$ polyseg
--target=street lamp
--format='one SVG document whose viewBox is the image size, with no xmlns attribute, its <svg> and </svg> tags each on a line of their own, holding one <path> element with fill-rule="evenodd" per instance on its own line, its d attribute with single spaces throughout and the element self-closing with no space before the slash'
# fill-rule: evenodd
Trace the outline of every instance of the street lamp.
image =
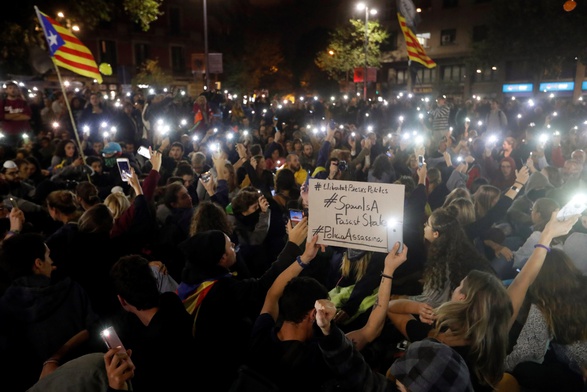
<svg viewBox="0 0 587 392">
<path fill-rule="evenodd" d="M 368 56 L 368 24 L 369 14 L 374 15 L 378 12 L 374 9 L 369 10 L 369 6 L 364 3 L 358 3 L 356 7 L 360 11 L 365 10 L 365 23 L 364 46 L 364 57 L 363 88 L 363 99 L 367 102 L 367 78 Z"/>
<path fill-rule="evenodd" d="M 205 61 L 205 90 L 209 91 L 209 64 L 208 41 L 208 31 L 207 8 L 207 0 L 203 0 L 204 27 L 204 39 Z"/>
</svg>

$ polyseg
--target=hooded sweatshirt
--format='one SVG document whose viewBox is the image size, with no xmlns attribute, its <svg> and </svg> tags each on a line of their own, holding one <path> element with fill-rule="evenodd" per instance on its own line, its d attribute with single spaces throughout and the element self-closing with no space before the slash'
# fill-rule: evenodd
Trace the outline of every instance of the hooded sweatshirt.
<svg viewBox="0 0 587 392">
<path fill-rule="evenodd" d="M 21 390 L 17 385 L 28 387 L 38 380 L 43 362 L 49 358 L 65 343 L 72 337 L 84 329 L 89 329 L 98 319 L 92 310 L 86 293 L 78 284 L 68 278 L 52 283 L 50 278 L 40 275 L 31 275 L 15 279 L 0 299 L 0 352 L 4 353 L 0 365 L 7 374 L 19 374 L 19 377 L 7 377 L 8 383 L 17 383 L 5 390 Z M 24 369 L 28 374 L 22 374 Z"/>
</svg>

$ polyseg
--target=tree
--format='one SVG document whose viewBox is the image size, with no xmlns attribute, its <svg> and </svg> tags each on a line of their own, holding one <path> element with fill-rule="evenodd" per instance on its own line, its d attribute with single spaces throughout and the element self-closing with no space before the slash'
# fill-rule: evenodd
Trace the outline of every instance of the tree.
<svg viewBox="0 0 587 392">
<path fill-rule="evenodd" d="M 564 11 L 562 5 L 565 1 L 539 0 L 494 0 L 493 5 L 493 13 L 489 19 L 486 39 L 475 42 L 473 46 L 474 53 L 471 59 L 472 66 L 492 66 L 506 60 L 525 61 L 527 71 L 533 79 L 538 80 L 543 77 L 558 77 L 564 63 L 577 59 L 585 63 L 587 59 L 587 37 L 584 33 L 584 28 L 587 24 L 587 4 L 579 1 L 575 10 L 571 12 Z"/>
<path fill-rule="evenodd" d="M 365 67 L 365 54 L 364 50 L 365 32 L 365 23 L 361 20 L 350 19 L 348 25 L 338 28 L 332 33 L 326 50 L 318 53 L 315 62 L 318 67 L 329 75 L 330 78 L 337 80 L 349 80 L 349 75 L 356 67 Z M 377 21 L 369 21 L 367 27 L 368 44 L 367 47 L 367 65 L 371 67 L 380 67 L 381 46 L 389 36 Z"/>
<path fill-rule="evenodd" d="M 148 59 L 141 65 L 140 70 L 133 79 L 132 82 L 133 85 L 148 85 L 153 88 L 160 89 L 164 87 L 169 85 L 173 80 L 171 76 L 163 72 L 163 71 L 159 65 L 157 60 L 150 60 Z"/>
<path fill-rule="evenodd" d="M 259 88 L 271 86 L 272 89 L 286 91 L 292 88 L 292 75 L 288 68 L 285 66 L 283 52 L 279 43 L 279 37 L 273 36 L 268 36 L 251 32 L 245 33 L 245 35 L 242 46 L 231 53 L 227 53 L 225 84 L 229 87 L 244 91 L 251 91 Z"/>
</svg>

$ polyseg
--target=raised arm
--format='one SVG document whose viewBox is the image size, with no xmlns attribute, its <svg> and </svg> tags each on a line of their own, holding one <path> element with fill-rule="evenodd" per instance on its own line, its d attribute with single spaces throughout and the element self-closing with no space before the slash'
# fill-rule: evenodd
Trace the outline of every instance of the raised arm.
<svg viewBox="0 0 587 392">
<path fill-rule="evenodd" d="M 511 328 L 516 319 L 529 287 L 535 280 L 541 269 L 547 254 L 550 250 L 550 244 L 554 238 L 567 234 L 581 215 L 575 215 L 563 221 L 559 221 L 556 216 L 559 210 L 553 212 L 550 220 L 544 229 L 537 244 L 531 256 L 508 288 L 508 294 L 512 302 L 513 308 L 513 313 L 509 323 Z"/>
<path fill-rule="evenodd" d="M 146 198 L 149 202 L 153 200 L 155 191 L 160 178 L 159 172 L 161 167 L 162 158 L 162 154 L 149 148 L 150 153 L 151 157 L 149 160 L 151 163 L 152 168 L 143 182 L 143 192 Z"/>
<path fill-rule="evenodd" d="M 269 289 L 266 296 L 261 312 L 261 314 L 267 313 L 271 315 L 274 320 L 276 320 L 279 313 L 279 309 L 278 302 L 287 283 L 292 279 L 300 274 L 303 269 L 310 265 L 311 262 L 315 257 L 320 247 L 317 243 L 318 237 L 316 234 L 306 246 L 304 253 L 300 256 L 286 269 L 277 277 Z M 308 224 L 303 219 L 298 225 L 303 223 Z"/>
<path fill-rule="evenodd" d="M 381 273 L 381 277 L 377 299 L 366 323 L 361 329 L 349 332 L 347 336 L 355 343 L 355 347 L 360 351 L 367 344 L 373 341 L 382 331 L 387 314 L 387 310 L 392 288 L 393 275 L 396 269 L 407 260 L 407 246 L 404 245 L 402 251 L 398 253 L 400 244 L 396 243 L 385 259 L 383 271 Z"/>
</svg>

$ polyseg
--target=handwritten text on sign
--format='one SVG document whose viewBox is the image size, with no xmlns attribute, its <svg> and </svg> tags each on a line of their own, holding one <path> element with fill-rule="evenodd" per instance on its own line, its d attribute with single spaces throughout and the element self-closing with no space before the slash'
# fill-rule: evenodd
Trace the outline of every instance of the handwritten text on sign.
<svg viewBox="0 0 587 392">
<path fill-rule="evenodd" d="M 404 209 L 404 185 L 328 180 L 310 179 L 309 186 L 309 238 L 318 233 L 320 244 L 380 252 L 387 252 L 397 240 L 401 241 L 402 228 Z"/>
</svg>

